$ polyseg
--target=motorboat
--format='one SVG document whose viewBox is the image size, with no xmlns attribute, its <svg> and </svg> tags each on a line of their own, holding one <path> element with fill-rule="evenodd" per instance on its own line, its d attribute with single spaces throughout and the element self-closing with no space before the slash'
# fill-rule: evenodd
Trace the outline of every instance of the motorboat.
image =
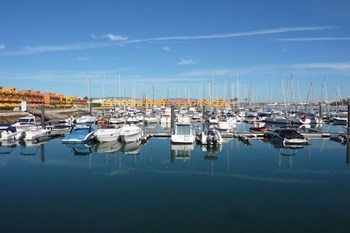
<svg viewBox="0 0 350 233">
<path fill-rule="evenodd" d="M 214 116 L 212 116 L 208 118 L 207 121 L 209 124 L 218 124 L 219 120 L 218 117 Z"/>
<path fill-rule="evenodd" d="M 44 138 L 46 139 L 49 137 L 50 129 L 38 127 L 35 128 L 33 127 L 30 129 L 21 131 L 19 134 L 17 134 L 15 138 L 18 140 L 29 141 L 33 141 L 40 140 Z"/>
<path fill-rule="evenodd" d="M 46 129 L 49 129 L 50 131 L 50 135 L 53 136 L 63 136 L 69 133 L 72 127 L 72 125 L 68 124 L 53 124 L 49 125 L 46 125 Z"/>
<path fill-rule="evenodd" d="M 160 122 L 160 118 L 157 116 L 153 115 L 149 115 L 144 117 L 144 122 L 147 124 L 156 124 Z"/>
<path fill-rule="evenodd" d="M 16 135 L 19 133 L 16 129 L 16 128 L 8 124 L 1 124 L 0 127 L 0 141 L 14 140 Z"/>
<path fill-rule="evenodd" d="M 288 124 L 288 119 L 283 115 L 279 113 L 273 113 L 270 117 L 266 117 L 264 121 L 267 123 L 274 124 Z"/>
<path fill-rule="evenodd" d="M 120 128 L 101 128 L 96 130 L 95 135 L 96 139 L 100 142 L 102 142 L 115 141 L 119 139 L 120 132 Z"/>
<path fill-rule="evenodd" d="M 348 117 L 343 117 L 344 116 L 340 117 L 333 117 L 333 124 L 336 125 L 346 125 L 348 122 Z"/>
<path fill-rule="evenodd" d="M 96 116 L 86 115 L 84 115 L 76 119 L 76 122 L 79 123 L 94 123 L 98 121 L 96 120 L 98 120 Z"/>
<path fill-rule="evenodd" d="M 73 125 L 69 134 L 66 135 L 62 140 L 63 143 L 85 143 L 90 141 L 94 139 L 94 135 L 95 131 L 92 127 L 92 124 L 86 123 L 78 123 L 74 125 Z"/>
<path fill-rule="evenodd" d="M 129 124 L 138 124 L 140 121 L 138 117 L 134 115 L 135 116 L 130 116 L 126 119 L 126 123 Z"/>
<path fill-rule="evenodd" d="M 171 142 L 173 143 L 186 144 L 190 144 L 195 142 L 195 133 L 194 135 L 192 124 L 188 122 L 177 122 L 175 125 L 174 132 L 171 136 Z"/>
<path fill-rule="evenodd" d="M 15 127 L 17 131 L 25 130 L 31 128 L 31 127 L 35 127 L 37 125 L 36 120 L 34 115 L 30 114 L 24 117 L 20 117 L 17 121 L 16 123 L 12 124 L 12 127 Z"/>
<path fill-rule="evenodd" d="M 304 136 L 294 129 L 288 128 L 281 128 L 273 131 L 269 131 L 265 132 L 265 136 L 272 139 L 274 141 L 278 141 L 282 142 L 283 145 L 298 144 L 306 144 L 309 142 L 308 141 Z"/>
<path fill-rule="evenodd" d="M 134 125 L 130 124 L 132 125 L 125 125 L 120 128 L 119 135 L 121 141 L 124 142 L 128 143 L 129 142 L 139 141 L 141 139 L 143 132 L 141 128 L 141 127 Z"/>
<path fill-rule="evenodd" d="M 221 131 L 228 131 L 226 132 L 232 131 L 235 127 L 236 129 L 237 123 L 236 118 L 234 117 L 225 117 L 225 118 L 222 122 L 220 119 L 215 127 L 217 129 Z"/>
<path fill-rule="evenodd" d="M 115 116 L 110 117 L 109 122 L 111 124 L 122 124 L 126 122 L 126 121 L 125 117 L 121 116 L 117 116 L 113 115 Z"/>
<path fill-rule="evenodd" d="M 269 129 L 269 128 L 265 123 L 263 124 L 259 124 L 256 126 L 250 127 L 249 129 L 251 133 L 263 133 L 268 131 Z"/>
<path fill-rule="evenodd" d="M 288 123 L 291 124 L 309 124 L 311 123 L 311 119 L 307 116 L 305 115 L 300 115 L 302 116 L 297 116 L 288 118 Z"/>
<path fill-rule="evenodd" d="M 216 146 L 221 145 L 223 141 L 220 131 L 214 128 L 215 129 L 209 129 L 206 131 L 201 132 L 198 136 L 197 141 L 202 145 L 212 146 Z"/>
</svg>

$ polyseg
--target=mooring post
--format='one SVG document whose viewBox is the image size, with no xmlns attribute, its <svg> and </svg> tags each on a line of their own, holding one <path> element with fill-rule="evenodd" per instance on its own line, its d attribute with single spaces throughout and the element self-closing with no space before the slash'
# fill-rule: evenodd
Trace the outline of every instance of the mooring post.
<svg viewBox="0 0 350 233">
<path fill-rule="evenodd" d="M 44 144 L 42 144 L 40 145 L 41 151 L 41 162 L 45 162 L 45 148 Z"/>
<path fill-rule="evenodd" d="M 43 102 L 41 105 L 41 124 L 44 129 L 45 126 L 45 108 L 44 110 L 45 106 Z"/>
<path fill-rule="evenodd" d="M 174 106 L 172 103 L 171 108 L 171 134 L 172 134 L 174 133 L 175 123 L 174 124 L 175 120 L 175 113 Z"/>
</svg>

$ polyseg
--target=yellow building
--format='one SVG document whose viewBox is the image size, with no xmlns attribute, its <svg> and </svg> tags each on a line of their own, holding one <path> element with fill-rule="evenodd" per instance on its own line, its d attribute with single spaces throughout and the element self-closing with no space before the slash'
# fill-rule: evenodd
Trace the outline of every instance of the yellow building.
<svg viewBox="0 0 350 233">
<path fill-rule="evenodd" d="M 16 91 L 16 88 L 2 87 L 0 87 L 0 108 L 10 108 L 19 107 L 21 104 L 21 94 Z"/>
</svg>

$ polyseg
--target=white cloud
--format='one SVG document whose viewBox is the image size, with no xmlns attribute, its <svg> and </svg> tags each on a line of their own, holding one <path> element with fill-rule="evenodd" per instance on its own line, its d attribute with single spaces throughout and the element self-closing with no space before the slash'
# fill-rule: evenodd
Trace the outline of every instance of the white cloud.
<svg viewBox="0 0 350 233">
<path fill-rule="evenodd" d="M 180 58 L 180 61 L 176 64 L 179 65 L 190 65 L 198 63 L 198 61 L 193 60 L 189 58 Z"/>
<path fill-rule="evenodd" d="M 17 51 L 2 52 L 0 55 L 9 56 L 28 55 L 33 54 L 46 53 L 51 52 L 70 51 L 79 50 L 92 49 L 108 47 L 115 46 L 114 44 L 96 43 L 82 43 L 78 44 L 63 45 L 53 46 L 47 46 L 29 47 L 31 46 L 24 47 Z"/>
<path fill-rule="evenodd" d="M 110 34 L 106 34 L 101 36 L 97 36 L 94 34 L 91 35 L 93 39 L 108 39 L 112 41 L 123 41 L 128 40 L 128 37 L 120 35 L 117 35 L 109 33 Z"/>
<path fill-rule="evenodd" d="M 350 40 L 350 37 L 306 37 L 304 38 L 283 38 L 277 39 L 275 40 L 282 41 L 293 41 L 297 42 L 308 41 L 345 41 Z"/>
<path fill-rule="evenodd" d="M 127 40 L 123 42 L 126 43 L 137 43 L 144 42 L 159 41 L 182 40 L 193 40 L 210 39 L 229 38 L 247 36 L 263 35 L 270 34 L 285 33 L 289 32 L 304 31 L 308 31 L 325 30 L 332 29 L 335 27 L 329 26 L 316 26 L 314 27 L 289 27 L 281 28 L 265 29 L 252 31 L 242 32 L 231 33 L 221 34 L 203 35 L 193 36 L 179 36 L 163 37 L 147 38 L 143 39 Z"/>
<path fill-rule="evenodd" d="M 0 49 L 2 49 L 6 48 L 5 44 L 0 44 Z"/>
<path fill-rule="evenodd" d="M 324 69 L 341 70 L 350 70 L 350 63 L 348 62 L 344 63 L 313 63 L 295 64 L 291 65 L 292 68 L 302 68 L 319 69 Z"/>
<path fill-rule="evenodd" d="M 123 36 L 121 35 L 107 34 L 103 36 L 103 38 L 107 38 L 112 41 L 123 41 L 128 40 L 128 37 Z"/>
<path fill-rule="evenodd" d="M 162 50 L 167 52 L 172 50 L 171 49 L 171 48 L 167 46 L 163 46 L 165 47 L 162 47 Z"/>
</svg>

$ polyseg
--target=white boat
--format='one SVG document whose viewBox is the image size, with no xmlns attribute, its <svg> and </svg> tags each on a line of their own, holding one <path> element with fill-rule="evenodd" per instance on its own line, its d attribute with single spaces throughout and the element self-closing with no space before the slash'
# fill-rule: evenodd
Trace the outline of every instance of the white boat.
<svg viewBox="0 0 350 233">
<path fill-rule="evenodd" d="M 264 121 L 267 123 L 274 124 L 288 124 L 288 120 L 285 116 L 278 113 L 273 113 L 270 117 L 266 117 Z"/>
<path fill-rule="evenodd" d="M 0 125 L 0 141 L 14 140 L 16 135 L 19 133 L 16 129 L 17 128 L 11 127 L 13 126 L 6 124 L 2 124 L 4 125 Z"/>
<path fill-rule="evenodd" d="M 95 116 L 88 115 L 84 115 L 82 116 L 77 119 L 76 120 L 77 123 L 95 123 L 97 121 L 97 117 Z"/>
<path fill-rule="evenodd" d="M 292 144 L 300 145 L 304 145 L 308 143 L 307 139 L 301 134 L 295 130 L 294 129 L 286 128 L 281 128 L 273 131 L 269 131 L 265 132 L 265 135 L 270 138 L 274 141 L 280 142 L 284 145 L 294 145 Z"/>
<path fill-rule="evenodd" d="M 119 139 L 120 128 L 100 128 L 102 129 L 97 129 L 95 133 L 95 136 L 98 141 L 101 142 L 115 141 Z"/>
<path fill-rule="evenodd" d="M 139 141 L 141 138 L 143 133 L 142 129 L 138 126 L 134 125 L 125 125 L 121 127 L 119 133 L 121 142 L 130 142 Z"/>
<path fill-rule="evenodd" d="M 177 122 L 175 125 L 174 133 L 171 136 L 171 142 L 173 143 L 186 144 L 190 144 L 195 142 L 195 133 L 194 135 L 192 124 L 187 122 Z"/>
<path fill-rule="evenodd" d="M 112 116 L 111 118 L 110 116 L 109 122 L 112 124 L 122 124 L 126 122 L 126 121 L 125 117 L 121 116 Z"/>
<path fill-rule="evenodd" d="M 52 125 L 47 125 L 46 128 L 50 130 L 50 135 L 55 136 L 61 135 L 65 135 L 69 133 L 72 127 L 72 125 L 68 124 L 56 124 Z"/>
<path fill-rule="evenodd" d="M 214 116 L 212 116 L 207 119 L 207 120 L 209 124 L 218 124 L 219 120 L 218 117 Z"/>
<path fill-rule="evenodd" d="M 161 124 L 166 125 L 166 124 L 170 124 L 171 122 L 171 108 L 165 108 L 164 114 L 163 112 L 160 119 Z"/>
<path fill-rule="evenodd" d="M 215 129 L 209 129 L 206 131 L 201 132 L 198 136 L 198 141 L 201 145 L 205 145 L 210 146 L 210 145 L 215 146 L 221 145 L 223 141 L 220 131 L 219 131 Z"/>
<path fill-rule="evenodd" d="M 291 124 L 309 124 L 311 123 L 311 119 L 305 115 L 301 115 L 303 116 L 297 116 L 288 118 L 288 123 Z"/>
<path fill-rule="evenodd" d="M 47 138 L 50 132 L 50 129 L 42 128 L 38 127 L 36 128 L 32 128 L 28 130 L 24 130 L 20 132 L 20 133 L 16 135 L 16 139 L 18 140 L 31 141 L 39 140 L 44 137 Z"/>
<path fill-rule="evenodd" d="M 127 124 L 136 124 L 140 122 L 139 118 L 136 116 L 129 116 L 126 120 Z"/>
<path fill-rule="evenodd" d="M 147 124 L 156 124 L 160 122 L 160 121 L 159 117 L 153 115 L 149 115 L 144 117 L 144 122 Z"/>
<path fill-rule="evenodd" d="M 348 122 L 348 118 L 346 117 L 341 116 L 343 117 L 333 117 L 333 124 L 338 125 L 346 125 Z"/>
<path fill-rule="evenodd" d="M 36 124 L 35 116 L 31 114 L 28 115 L 24 117 L 20 117 L 16 123 L 12 124 L 12 126 L 16 128 L 17 131 L 29 129 L 32 127 L 34 127 L 38 124 Z"/>
<path fill-rule="evenodd" d="M 218 121 L 217 126 L 216 124 L 215 128 L 221 131 L 232 131 L 235 127 L 236 129 L 237 123 L 236 118 L 234 117 L 226 117 L 225 120 L 222 121 Z"/>
</svg>

